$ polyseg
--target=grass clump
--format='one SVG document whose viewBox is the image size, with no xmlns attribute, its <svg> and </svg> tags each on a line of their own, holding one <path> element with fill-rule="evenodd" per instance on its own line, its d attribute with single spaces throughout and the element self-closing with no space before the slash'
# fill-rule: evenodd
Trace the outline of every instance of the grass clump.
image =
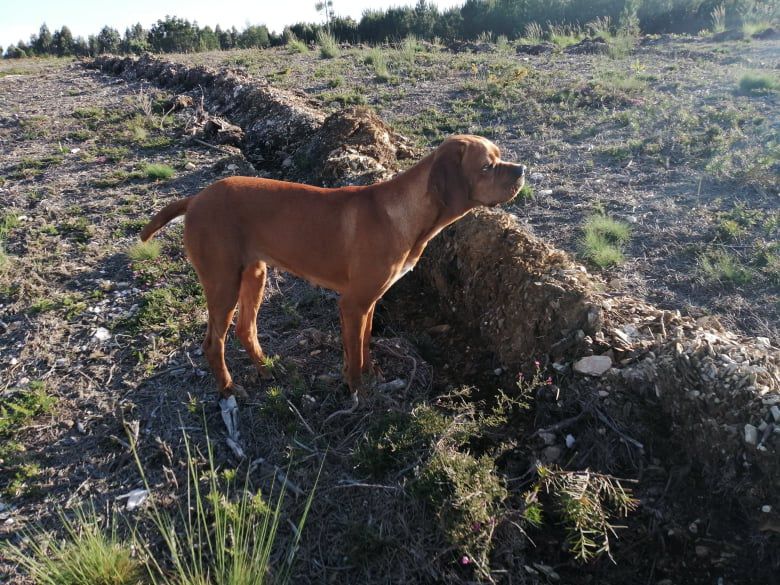
<svg viewBox="0 0 780 585">
<path fill-rule="evenodd" d="M 772 74 L 760 72 L 748 72 L 741 77 L 739 83 L 739 92 L 746 95 L 759 95 L 780 89 L 780 81 Z"/>
<path fill-rule="evenodd" d="M 3 468 L 3 480 L 0 484 L 0 492 L 16 497 L 34 487 L 34 479 L 40 472 L 40 468 L 34 461 L 30 461 L 23 445 L 13 440 L 20 431 L 36 417 L 52 412 L 57 400 L 47 392 L 44 382 L 32 380 L 26 387 L 13 389 L 6 393 L 0 405 L 0 462 Z"/>
<path fill-rule="evenodd" d="M 339 53 L 339 49 L 338 44 L 334 36 L 324 31 L 321 30 L 317 32 L 316 41 L 320 51 L 320 58 L 327 59 L 335 58 Z"/>
<path fill-rule="evenodd" d="M 373 67 L 376 80 L 382 82 L 388 82 L 391 78 L 388 68 L 387 59 L 384 52 L 379 47 L 375 47 L 369 50 L 368 50 L 364 57 L 364 63 Z"/>
<path fill-rule="evenodd" d="M 137 262 L 153 260 L 157 258 L 161 251 L 161 246 L 158 240 L 150 240 L 146 242 L 138 242 L 131 247 L 127 252 L 128 256 L 132 261 Z"/>
<path fill-rule="evenodd" d="M 749 268 L 743 265 L 739 258 L 735 255 L 725 250 L 721 249 L 699 255 L 698 260 L 699 269 L 703 279 L 707 282 L 713 282 L 737 284 L 747 284 L 752 278 L 752 274 Z"/>
<path fill-rule="evenodd" d="M 141 585 L 146 582 L 146 571 L 142 563 L 135 557 L 129 544 L 118 537 L 115 525 L 108 530 L 101 527 L 98 515 L 94 510 L 78 510 L 73 520 L 60 513 L 60 519 L 66 535 L 60 541 L 42 533 L 31 532 L 26 535 L 30 552 L 15 545 L 8 545 L 3 547 L 11 560 L 19 564 L 38 585 Z"/>
<path fill-rule="evenodd" d="M 174 176 L 175 172 L 174 168 L 165 164 L 158 164 L 147 164 L 142 167 L 142 171 L 148 179 L 157 181 L 158 180 L 168 180 Z"/>
<path fill-rule="evenodd" d="M 50 412 L 57 400 L 47 393 L 44 383 L 39 381 L 31 381 L 27 387 L 18 389 L 14 391 L 0 403 L 0 437 L 5 438 L 12 433 L 17 431 L 36 416 Z"/>
<path fill-rule="evenodd" d="M 517 197 L 524 200 L 532 199 L 534 196 L 534 192 L 533 188 L 529 183 L 525 183 L 522 188 L 518 191 Z"/>
<path fill-rule="evenodd" d="M 12 213 L 5 213 L 0 220 L 0 271 L 4 270 L 9 265 L 10 260 L 5 250 L 5 241 L 10 231 L 18 226 L 20 222 L 17 215 Z"/>
<path fill-rule="evenodd" d="M 165 572 L 156 559 L 159 555 L 157 550 L 152 550 L 148 541 L 142 541 L 139 546 L 146 552 L 153 584 L 202 585 L 209 583 L 221 585 L 262 585 L 266 583 L 287 583 L 290 579 L 290 572 L 315 491 L 310 492 L 298 522 L 294 526 L 294 534 L 288 550 L 273 572 L 271 555 L 279 528 L 285 492 L 284 488 L 272 484 L 269 493 L 278 492 L 274 502 L 269 503 L 260 491 L 252 489 L 248 471 L 244 481 L 238 481 L 236 471 L 232 469 L 218 470 L 214 455 L 207 433 L 206 469 L 195 462 L 203 458 L 194 453 L 186 434 L 184 440 L 188 464 L 186 502 L 180 505 L 176 518 L 163 510 L 151 498 L 151 518 L 169 556 L 172 570 Z M 138 452 L 133 447 L 133 453 L 147 490 L 151 492 Z M 176 575 L 173 579 L 158 577 L 166 573 Z"/>
<path fill-rule="evenodd" d="M 622 263 L 624 259 L 622 248 L 630 237 L 630 227 L 624 223 L 600 214 L 596 214 L 587 219 L 583 228 L 583 237 L 581 241 L 582 254 L 589 261 L 600 268 L 605 268 Z"/>
<path fill-rule="evenodd" d="M 261 585 L 268 582 L 283 584 L 289 582 L 295 555 L 314 494 L 311 490 L 297 523 L 292 523 L 294 535 L 287 551 L 274 563 L 272 556 L 280 523 L 285 492 L 283 488 L 272 484 L 269 493 L 276 499 L 270 502 L 250 484 L 249 469 L 244 481 L 238 481 L 235 469 L 218 469 L 207 435 L 207 453 L 205 457 L 194 450 L 185 434 L 187 472 L 186 492 L 176 512 L 172 514 L 159 506 L 148 482 L 135 443 L 131 440 L 131 448 L 146 491 L 150 494 L 146 510 L 151 535 L 145 535 L 134 525 L 128 539 L 119 538 L 114 520 L 107 527 L 93 508 L 77 511 L 73 520 L 60 513 L 64 535 L 57 541 L 39 528 L 27 531 L 22 545 L 0 543 L 0 554 L 21 566 L 36 584 L 46 585 Z M 161 545 L 166 554 L 159 554 Z"/>
<path fill-rule="evenodd" d="M 290 29 L 286 29 L 284 33 L 286 41 L 286 46 L 289 52 L 302 54 L 307 53 L 309 49 L 306 43 L 298 38 Z"/>
</svg>

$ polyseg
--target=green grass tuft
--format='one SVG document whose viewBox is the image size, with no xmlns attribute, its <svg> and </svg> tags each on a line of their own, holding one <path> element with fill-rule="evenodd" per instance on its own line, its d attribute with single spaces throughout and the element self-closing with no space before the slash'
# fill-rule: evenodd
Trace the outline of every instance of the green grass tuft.
<svg viewBox="0 0 780 585">
<path fill-rule="evenodd" d="M 324 31 L 318 31 L 316 38 L 317 43 L 320 48 L 320 56 L 324 59 L 330 59 L 338 56 L 339 52 L 338 44 L 334 36 Z"/>
<path fill-rule="evenodd" d="M 623 263 L 624 258 L 621 247 L 628 241 L 630 234 L 630 229 L 628 225 L 605 216 L 598 214 L 592 216 L 587 219 L 583 228 L 584 235 L 581 241 L 582 254 L 589 261 L 600 268 L 605 268 Z"/>
<path fill-rule="evenodd" d="M 173 177 L 176 171 L 171 166 L 163 164 L 148 164 L 143 166 L 142 171 L 148 179 L 157 180 L 167 180 Z"/>
<path fill-rule="evenodd" d="M 129 249 L 127 253 L 130 259 L 135 262 L 153 260 L 157 258 L 161 251 L 161 246 L 158 240 L 152 240 L 145 242 L 139 242 L 135 244 Z"/>
<path fill-rule="evenodd" d="M 733 254 L 725 250 L 718 250 L 702 254 L 698 258 L 699 269 L 703 278 L 707 282 L 714 282 L 738 284 L 745 284 L 751 281 L 753 276 L 750 269 L 742 264 L 739 258 Z"/>
<path fill-rule="evenodd" d="M 65 530 L 66 538 L 62 540 L 55 540 L 42 533 L 34 532 L 27 533 L 30 552 L 14 545 L 3 546 L 4 552 L 24 569 L 37 585 L 141 585 L 145 583 L 146 569 L 134 555 L 131 546 L 118 538 L 115 527 L 108 531 L 101 529 L 99 516 L 94 510 L 88 511 L 79 510 L 73 520 L 60 513 L 60 521 Z"/>
<path fill-rule="evenodd" d="M 16 431 L 36 416 L 50 412 L 57 400 L 48 394 L 43 382 L 33 381 L 25 388 L 18 389 L 5 398 L 0 406 L 0 437 L 4 438 L 8 434 Z"/>
<path fill-rule="evenodd" d="M 739 82 L 739 89 L 742 94 L 753 95 L 765 93 L 776 90 L 780 88 L 780 83 L 776 77 L 768 73 L 754 72 L 750 72 L 743 75 Z"/>
</svg>

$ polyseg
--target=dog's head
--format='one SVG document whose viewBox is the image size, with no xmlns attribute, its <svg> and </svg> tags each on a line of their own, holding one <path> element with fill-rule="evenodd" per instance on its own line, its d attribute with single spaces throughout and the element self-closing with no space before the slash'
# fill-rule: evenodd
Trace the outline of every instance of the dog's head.
<svg viewBox="0 0 780 585">
<path fill-rule="evenodd" d="M 495 206 L 512 200 L 523 186 L 526 169 L 525 165 L 509 163 L 501 161 L 499 148 L 490 141 L 482 137 L 470 135 L 456 135 L 446 139 L 435 152 L 429 180 L 429 192 L 436 194 L 446 207 L 454 209 L 466 209 L 480 205 Z"/>
</svg>

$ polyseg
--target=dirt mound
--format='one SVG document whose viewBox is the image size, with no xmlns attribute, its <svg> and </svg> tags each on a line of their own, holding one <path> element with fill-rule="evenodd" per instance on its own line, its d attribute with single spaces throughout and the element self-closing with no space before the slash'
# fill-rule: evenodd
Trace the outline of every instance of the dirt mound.
<svg viewBox="0 0 780 585">
<path fill-rule="evenodd" d="M 753 34 L 752 38 L 761 40 L 765 40 L 776 39 L 780 38 L 780 31 L 773 27 L 769 27 L 761 31 Z"/>
<path fill-rule="evenodd" d="M 519 54 L 538 55 L 552 53 L 555 51 L 556 45 L 546 41 L 538 44 L 521 44 L 516 46 L 516 53 Z"/>
<path fill-rule="evenodd" d="M 577 43 L 566 48 L 564 52 L 568 54 L 606 54 L 609 50 L 609 44 L 603 39 L 599 37 L 594 38 L 587 38 Z"/>
<path fill-rule="evenodd" d="M 86 67 L 94 67 L 129 80 L 144 79 L 166 88 L 182 91 L 191 91 L 196 101 L 202 99 L 210 112 L 226 118 L 244 130 L 244 148 L 246 156 L 260 168 L 276 169 L 320 128 L 325 117 L 308 99 L 300 95 L 263 84 L 237 71 L 217 71 L 205 66 L 191 67 L 161 60 L 147 54 L 140 58 L 104 56 L 85 62 Z"/>
<path fill-rule="evenodd" d="M 420 264 L 421 277 L 440 297 L 456 318 L 479 332 L 480 336 L 487 339 L 505 367 L 516 370 L 545 353 L 556 358 L 576 352 L 575 347 L 588 334 L 592 334 L 600 321 L 598 306 L 590 301 L 588 292 L 590 284 L 584 275 L 564 253 L 554 249 L 520 228 L 515 217 L 500 211 L 479 210 L 460 220 L 431 242 Z M 577 331 L 586 332 L 578 338 Z"/>
<path fill-rule="evenodd" d="M 612 418 L 625 427 L 634 427 L 634 419 L 644 415 L 624 408 L 632 394 L 642 394 L 670 418 L 676 439 L 691 460 L 699 465 L 709 486 L 740 501 L 761 522 L 767 520 L 766 509 L 777 510 L 780 503 L 776 488 L 780 467 L 780 354 L 765 338 L 749 338 L 724 331 L 715 320 L 695 320 L 655 308 L 630 297 L 612 299 L 597 291 L 604 287 L 564 253 L 554 249 L 524 231 L 513 217 L 498 211 L 477 211 L 449 228 L 430 244 L 418 268 L 425 285 L 437 294 L 444 312 L 479 334 L 486 347 L 500 357 L 502 365 L 514 371 L 535 359 L 551 359 L 557 371 L 570 373 L 579 358 L 595 355 L 607 357 L 612 366 L 591 392 L 604 391 L 613 398 L 605 405 Z M 640 437 L 642 443 L 653 437 Z"/>
<path fill-rule="evenodd" d="M 372 111 L 362 106 L 337 112 L 328 117 L 318 132 L 293 157 L 291 177 L 328 186 L 352 184 L 367 184 L 386 179 L 398 170 L 397 159 L 411 158 L 417 154 L 405 138 L 397 134 Z"/>
</svg>

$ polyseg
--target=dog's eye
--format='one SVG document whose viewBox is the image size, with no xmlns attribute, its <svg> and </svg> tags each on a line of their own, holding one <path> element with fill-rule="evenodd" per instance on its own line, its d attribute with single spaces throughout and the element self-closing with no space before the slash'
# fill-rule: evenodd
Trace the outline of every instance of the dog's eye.
<svg viewBox="0 0 780 585">
<path fill-rule="evenodd" d="M 481 172 L 487 172 L 492 169 L 492 165 L 488 163 L 483 166 L 481 170 L 483 171 Z"/>
</svg>

